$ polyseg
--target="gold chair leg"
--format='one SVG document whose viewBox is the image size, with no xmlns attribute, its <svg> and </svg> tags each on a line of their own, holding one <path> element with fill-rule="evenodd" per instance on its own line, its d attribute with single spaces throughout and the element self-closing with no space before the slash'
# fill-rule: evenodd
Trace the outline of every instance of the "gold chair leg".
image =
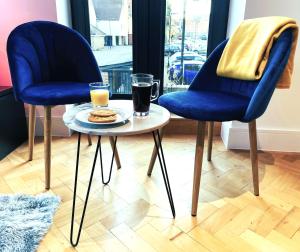
<svg viewBox="0 0 300 252">
<path fill-rule="evenodd" d="M 210 122 L 208 122 L 208 143 L 207 156 L 207 160 L 210 161 L 211 161 L 212 150 L 213 138 L 214 122 L 212 121 Z"/>
<path fill-rule="evenodd" d="M 248 123 L 249 129 L 250 150 L 250 154 L 252 166 L 253 188 L 254 186 L 254 195 L 258 196 L 259 194 L 259 181 L 258 166 L 257 147 L 257 137 L 256 122 L 255 120 Z"/>
<path fill-rule="evenodd" d="M 30 162 L 33 158 L 33 151 L 34 143 L 35 133 L 36 111 L 36 106 L 34 105 L 29 105 L 29 116 L 28 125 L 28 142 L 29 154 L 28 159 Z"/>
<path fill-rule="evenodd" d="M 91 146 L 92 144 L 92 140 L 90 135 L 88 134 L 87 133 L 88 145 Z"/>
<path fill-rule="evenodd" d="M 115 154 L 115 159 L 118 170 L 119 169 L 121 168 L 121 164 L 117 148 L 117 147 L 116 145 Z M 115 137 L 111 136 L 109 136 L 109 139 L 112 150 L 113 150 L 114 146 Z"/>
<path fill-rule="evenodd" d="M 153 169 L 157 156 L 157 151 L 155 145 L 154 145 L 151 158 L 148 168 L 147 175 L 150 177 L 152 173 Z M 159 131 L 159 133 L 162 141 L 164 130 L 164 128 L 161 128 Z"/>
<path fill-rule="evenodd" d="M 200 184 L 203 157 L 204 143 L 205 134 L 206 122 L 202 122 L 200 121 L 198 122 L 197 133 L 196 148 L 195 153 L 194 174 L 193 183 L 192 204 L 192 209 L 191 213 L 193 217 L 197 215 L 197 210 L 199 194 Z"/>
<path fill-rule="evenodd" d="M 51 132 L 51 106 L 44 106 L 44 149 L 45 169 L 45 188 L 46 190 L 50 189 L 50 185 L 51 167 L 51 137 L 52 139 Z"/>
</svg>

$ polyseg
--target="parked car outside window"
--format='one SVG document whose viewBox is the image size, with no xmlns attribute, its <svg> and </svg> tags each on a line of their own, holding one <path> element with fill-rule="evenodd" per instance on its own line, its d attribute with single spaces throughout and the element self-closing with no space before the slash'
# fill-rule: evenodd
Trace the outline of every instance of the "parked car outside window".
<svg viewBox="0 0 300 252">
<path fill-rule="evenodd" d="M 196 60 L 194 61 L 203 61 L 203 63 L 206 59 L 206 58 L 196 53 L 192 52 L 184 52 L 183 56 L 183 60 L 185 61 L 189 60 L 190 61 Z M 181 52 L 177 52 L 171 56 L 169 61 L 170 65 L 172 65 L 176 62 L 180 62 L 181 60 Z"/>
<path fill-rule="evenodd" d="M 180 85 L 181 84 L 186 85 L 190 85 L 196 75 L 204 64 L 204 61 L 190 60 L 192 61 L 184 61 L 183 75 L 182 77 L 181 68 L 181 62 L 175 62 L 168 70 L 168 74 L 169 74 L 168 78 L 176 84 Z"/>
<path fill-rule="evenodd" d="M 167 55 L 172 55 L 177 52 L 180 52 L 181 50 L 180 46 L 179 46 L 175 44 L 171 44 L 169 45 L 165 45 L 165 49 L 164 54 Z"/>
</svg>

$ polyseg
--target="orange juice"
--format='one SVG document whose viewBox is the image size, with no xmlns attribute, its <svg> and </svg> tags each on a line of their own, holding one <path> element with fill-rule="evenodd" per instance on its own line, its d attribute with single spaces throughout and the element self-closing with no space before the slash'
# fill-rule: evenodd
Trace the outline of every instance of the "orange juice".
<svg viewBox="0 0 300 252">
<path fill-rule="evenodd" d="M 94 89 L 96 90 L 91 90 L 90 92 L 92 104 L 96 106 L 108 106 L 109 96 L 109 91 L 105 89 Z"/>
</svg>

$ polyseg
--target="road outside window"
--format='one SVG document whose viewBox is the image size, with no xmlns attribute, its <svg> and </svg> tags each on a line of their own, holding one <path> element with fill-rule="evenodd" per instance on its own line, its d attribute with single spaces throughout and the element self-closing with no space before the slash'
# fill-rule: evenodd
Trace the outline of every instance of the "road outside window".
<svg viewBox="0 0 300 252">
<path fill-rule="evenodd" d="M 184 0 L 180 1 L 176 0 L 167 0 L 166 15 L 164 62 L 164 92 L 169 92 L 187 89 L 197 73 L 200 70 L 206 59 L 207 51 L 207 45 L 209 21 L 210 10 L 211 4 L 211 0 Z"/>
</svg>

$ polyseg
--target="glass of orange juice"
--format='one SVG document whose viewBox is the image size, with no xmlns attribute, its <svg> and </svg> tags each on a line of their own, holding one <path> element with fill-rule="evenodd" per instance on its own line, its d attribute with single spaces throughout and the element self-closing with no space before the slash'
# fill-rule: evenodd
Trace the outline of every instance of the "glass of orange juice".
<svg viewBox="0 0 300 252">
<path fill-rule="evenodd" d="M 92 103 L 94 108 L 96 108 L 107 107 L 108 105 L 110 93 L 110 85 L 106 83 L 100 82 L 94 82 L 96 83 L 91 83 L 89 84 L 90 88 L 90 92 L 91 100 Z"/>
</svg>

